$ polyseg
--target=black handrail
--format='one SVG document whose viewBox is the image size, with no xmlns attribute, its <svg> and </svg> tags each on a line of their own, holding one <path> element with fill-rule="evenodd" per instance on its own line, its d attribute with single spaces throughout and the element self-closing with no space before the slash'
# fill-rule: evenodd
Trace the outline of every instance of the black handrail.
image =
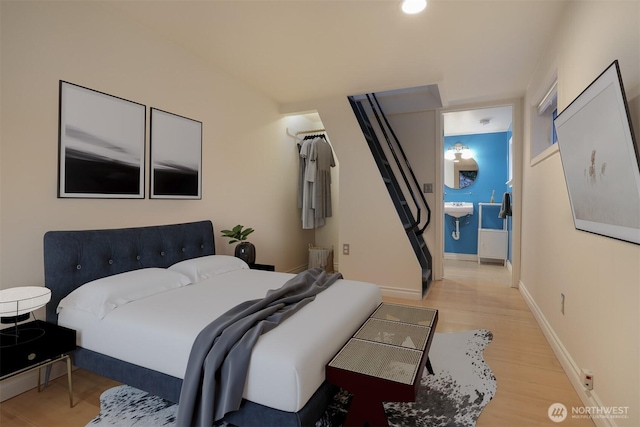
<svg viewBox="0 0 640 427">
<path fill-rule="evenodd" d="M 415 226 L 419 225 L 421 217 L 421 207 L 415 195 L 414 188 L 409 182 L 405 173 L 405 169 L 402 165 L 389 138 L 377 112 L 379 111 L 388 129 L 389 129 L 402 156 L 406 167 L 413 181 L 415 188 L 420 189 L 420 186 L 401 144 L 382 109 L 374 92 L 370 95 L 366 95 L 374 114 L 396 163 L 400 171 L 406 186 L 417 209 L 417 216 Z M 421 201 L 427 212 L 427 217 L 424 226 L 418 229 L 417 233 L 422 234 L 430 223 L 431 217 L 431 210 L 422 191 L 418 191 L 421 197 Z M 377 108 L 373 105 L 371 97 L 376 102 Z"/>
<path fill-rule="evenodd" d="M 411 190 L 409 181 L 400 163 L 400 161 L 393 147 L 376 109 L 373 103 L 369 94 L 365 94 L 367 98 L 380 128 L 386 140 L 390 150 L 398 167 L 400 171 L 405 184 L 409 189 L 413 202 L 417 209 L 417 213 L 415 222 L 411 225 L 411 229 L 415 228 L 420 224 L 421 210 L 418 201 L 415 196 Z M 381 109 L 379 113 L 384 114 Z M 372 95 L 375 97 L 375 94 L 370 94 Z"/>
</svg>

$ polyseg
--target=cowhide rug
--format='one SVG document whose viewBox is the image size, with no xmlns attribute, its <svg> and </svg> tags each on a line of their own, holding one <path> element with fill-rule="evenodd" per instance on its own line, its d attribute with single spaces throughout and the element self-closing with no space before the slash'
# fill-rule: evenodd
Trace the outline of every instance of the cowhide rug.
<svg viewBox="0 0 640 427">
<path fill-rule="evenodd" d="M 425 368 L 416 401 L 408 403 L 385 403 L 385 410 L 390 426 L 427 426 L 432 427 L 445 426 L 450 427 L 475 426 L 477 418 L 496 393 L 496 380 L 491 370 L 483 359 L 482 353 L 493 337 L 489 330 L 474 330 L 454 333 L 435 333 L 429 355 L 435 374 L 430 376 Z M 101 396 L 101 412 L 86 427 L 98 426 L 139 427 L 175 426 L 176 405 L 129 386 L 118 386 L 105 391 Z M 316 427 L 328 427 L 341 426 L 344 421 L 351 397 L 346 391 L 340 391 L 336 396 L 320 420 L 316 423 Z"/>
</svg>

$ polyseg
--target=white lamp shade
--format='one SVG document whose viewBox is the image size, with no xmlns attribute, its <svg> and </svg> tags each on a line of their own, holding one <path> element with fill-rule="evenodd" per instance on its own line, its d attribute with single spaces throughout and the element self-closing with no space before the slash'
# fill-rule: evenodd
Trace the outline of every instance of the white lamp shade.
<svg viewBox="0 0 640 427">
<path fill-rule="evenodd" d="M 0 317 L 18 316 L 24 314 L 34 311 L 46 305 L 51 300 L 51 292 L 49 288 L 38 286 L 27 286 L 23 287 L 17 287 L 0 290 Z"/>
</svg>

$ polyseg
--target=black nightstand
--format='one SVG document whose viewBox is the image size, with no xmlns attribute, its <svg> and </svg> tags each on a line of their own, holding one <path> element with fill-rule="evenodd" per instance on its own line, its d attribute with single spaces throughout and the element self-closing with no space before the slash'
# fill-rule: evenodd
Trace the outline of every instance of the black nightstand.
<svg viewBox="0 0 640 427">
<path fill-rule="evenodd" d="M 275 265 L 259 264 L 253 263 L 255 264 L 249 264 L 250 269 L 262 270 L 267 271 L 275 271 Z"/>
<path fill-rule="evenodd" d="M 0 335 L 0 381 L 38 369 L 38 391 L 41 391 L 40 369 L 51 365 L 56 362 L 65 360 L 67 364 L 67 373 L 69 390 L 70 406 L 73 406 L 71 371 L 71 361 L 69 355 L 76 347 L 76 331 L 50 323 L 38 320 L 18 325 L 18 336 L 17 340 L 14 327 L 3 329 Z"/>
</svg>

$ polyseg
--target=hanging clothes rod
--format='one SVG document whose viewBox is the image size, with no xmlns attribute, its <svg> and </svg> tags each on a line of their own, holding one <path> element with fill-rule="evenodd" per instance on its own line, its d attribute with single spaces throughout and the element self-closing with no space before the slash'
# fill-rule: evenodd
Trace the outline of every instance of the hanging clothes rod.
<svg viewBox="0 0 640 427">
<path fill-rule="evenodd" d="M 312 130 L 300 131 L 296 132 L 296 136 L 300 134 L 318 133 L 321 133 L 326 132 L 325 129 L 314 129 L 316 130 Z"/>
</svg>

